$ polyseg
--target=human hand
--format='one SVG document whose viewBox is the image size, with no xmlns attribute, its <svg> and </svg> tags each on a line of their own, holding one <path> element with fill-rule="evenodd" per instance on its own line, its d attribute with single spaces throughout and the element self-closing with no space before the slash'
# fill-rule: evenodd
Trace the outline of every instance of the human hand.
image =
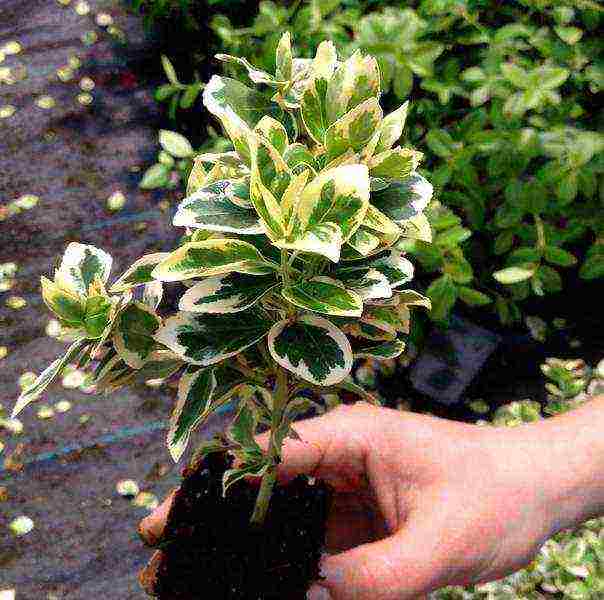
<svg viewBox="0 0 604 600">
<path fill-rule="evenodd" d="M 547 452 L 546 438 L 541 439 L 529 426 L 512 429 L 486 428 L 361 404 L 342 406 L 320 417 L 294 424 L 301 440 L 286 439 L 278 475 L 282 482 L 302 473 L 326 480 L 337 490 L 328 523 L 327 553 L 322 562 L 323 578 L 309 592 L 310 599 L 331 598 L 335 600 L 413 600 L 445 585 L 463 585 L 497 579 L 526 565 L 545 540 L 561 526 L 561 514 L 553 508 L 559 488 L 551 483 L 551 470 L 541 464 Z M 170 507 L 171 495 L 154 513 L 141 522 L 141 535 L 150 542 L 159 541 Z M 143 573 L 143 578 L 153 578 L 153 559 Z"/>
</svg>

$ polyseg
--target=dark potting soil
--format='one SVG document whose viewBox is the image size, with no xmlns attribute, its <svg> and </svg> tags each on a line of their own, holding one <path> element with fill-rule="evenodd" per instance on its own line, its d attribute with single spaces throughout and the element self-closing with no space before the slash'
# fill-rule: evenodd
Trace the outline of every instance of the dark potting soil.
<svg viewBox="0 0 604 600">
<path fill-rule="evenodd" d="M 166 528 L 166 542 L 162 542 L 163 557 L 159 567 L 154 593 L 159 599 L 265 600 L 272 599 L 303 600 L 311 583 L 319 578 L 319 560 L 325 542 L 326 522 L 332 493 L 327 485 L 317 480 L 312 486 L 302 475 L 286 485 L 276 485 L 263 529 L 252 528 L 249 523 L 258 488 L 245 480 L 236 483 L 228 491 L 226 498 L 222 498 L 222 475 L 232 462 L 225 454 L 215 453 L 208 456 L 196 467 L 185 468 L 183 482 L 175 497 Z"/>
</svg>

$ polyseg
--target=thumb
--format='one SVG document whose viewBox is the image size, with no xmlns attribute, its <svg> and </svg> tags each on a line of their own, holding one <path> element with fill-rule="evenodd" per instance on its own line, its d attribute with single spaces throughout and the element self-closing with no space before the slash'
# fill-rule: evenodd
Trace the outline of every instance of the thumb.
<svg viewBox="0 0 604 600">
<path fill-rule="evenodd" d="M 447 559 L 428 517 L 421 517 L 414 512 L 410 516 L 409 524 L 390 537 L 374 542 L 361 545 L 342 553 L 324 556 L 321 565 L 321 574 L 323 578 L 310 588 L 308 595 L 309 600 L 415 600 L 435 590 L 448 584 L 450 574 L 447 565 Z"/>
<path fill-rule="evenodd" d="M 366 480 L 366 456 L 370 450 L 369 443 L 371 432 L 378 430 L 385 417 L 384 413 L 389 411 L 362 402 L 352 405 L 342 405 L 323 415 L 302 421 L 295 422 L 293 426 L 300 439 L 286 438 L 282 450 L 282 460 L 278 467 L 278 477 L 280 481 L 287 481 L 298 475 L 302 474 L 322 479 L 331 485 L 338 491 L 351 491 L 359 488 Z"/>
</svg>

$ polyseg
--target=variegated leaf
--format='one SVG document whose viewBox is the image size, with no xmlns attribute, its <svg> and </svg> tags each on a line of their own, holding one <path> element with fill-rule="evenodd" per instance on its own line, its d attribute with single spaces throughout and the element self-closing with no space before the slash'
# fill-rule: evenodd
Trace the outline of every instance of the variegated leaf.
<svg viewBox="0 0 604 600">
<path fill-rule="evenodd" d="M 426 309 L 431 310 L 431 299 L 423 295 L 416 291 L 412 290 L 405 289 L 397 293 L 397 297 L 399 298 L 399 302 L 407 306 L 418 306 L 428 308 Z"/>
<path fill-rule="evenodd" d="M 66 326 L 73 328 L 78 328 L 83 326 L 85 314 L 85 300 L 70 289 L 63 289 L 45 277 L 41 277 L 42 296 L 45 303 L 51 311 L 53 311 Z"/>
<path fill-rule="evenodd" d="M 377 344 L 356 348 L 354 354 L 356 358 L 364 357 L 379 360 L 394 359 L 401 355 L 404 350 L 406 345 L 404 341 L 396 339 L 398 340 L 384 342 Z"/>
<path fill-rule="evenodd" d="M 368 208 L 367 212 L 363 221 L 363 226 L 374 231 L 388 235 L 395 235 L 398 237 L 401 233 L 400 227 L 388 217 L 374 206 L 371 203 Z"/>
<path fill-rule="evenodd" d="M 269 116 L 264 116 L 255 127 L 254 131 L 263 137 L 264 137 L 282 156 L 289 144 L 288 135 L 286 129 L 280 122 Z"/>
<path fill-rule="evenodd" d="M 293 228 L 293 217 L 297 210 L 298 204 L 301 198 L 302 192 L 306 186 L 310 174 L 310 170 L 305 170 L 296 175 L 293 175 L 288 186 L 284 192 L 281 201 L 281 209 L 285 226 L 286 233 L 288 236 Z"/>
<path fill-rule="evenodd" d="M 326 223 L 336 223 L 342 233 L 342 239 L 345 241 L 357 230 L 364 218 L 369 204 L 369 181 L 367 169 L 364 165 L 346 165 L 325 171 L 311 181 L 306 187 L 302 193 L 297 209 L 292 218 L 293 225 L 290 234 L 285 242 L 290 243 L 296 240 L 301 240 L 308 231 L 315 231 L 316 226 Z"/>
<path fill-rule="evenodd" d="M 342 328 L 345 333 L 352 337 L 363 338 L 375 341 L 392 341 L 396 339 L 396 333 L 389 333 L 380 328 L 361 321 L 347 324 Z"/>
<path fill-rule="evenodd" d="M 197 158 L 193 161 L 193 165 L 187 180 L 186 191 L 187 196 L 191 195 L 204 185 L 207 177 L 207 173 L 202 161 Z"/>
<path fill-rule="evenodd" d="M 401 251 L 393 250 L 388 254 L 372 260 L 367 265 L 377 270 L 387 277 L 392 289 L 405 284 L 412 280 L 414 275 L 414 268 L 412 263 L 402 255 Z"/>
<path fill-rule="evenodd" d="M 246 200 L 247 188 L 242 181 L 236 182 L 225 180 L 219 180 L 204 187 L 185 199 L 179 206 L 173 220 L 173 225 L 197 228 L 212 231 L 236 233 L 247 235 L 262 233 L 263 229 L 255 212 L 246 208 L 233 201 L 238 194 L 244 197 L 240 200 Z"/>
<path fill-rule="evenodd" d="M 328 84 L 326 95 L 327 117 L 330 124 L 334 122 L 339 118 L 368 98 L 380 98 L 380 76 L 377 61 L 372 56 L 363 56 L 360 51 L 356 51 L 353 55 L 336 69 Z"/>
<path fill-rule="evenodd" d="M 112 257 L 104 251 L 93 246 L 73 242 L 68 245 L 59 268 L 55 274 L 55 283 L 64 289 L 68 289 L 84 297 L 88 292 L 88 288 L 98 277 L 104 284 L 108 279 L 112 264 Z"/>
<path fill-rule="evenodd" d="M 422 213 L 427 206 L 432 196 L 433 187 L 424 177 L 416 173 L 412 174 L 401 180 L 393 180 L 388 187 L 380 191 L 372 193 L 371 198 L 372 204 L 392 220 L 399 224 Z"/>
<path fill-rule="evenodd" d="M 230 273 L 225 275 L 206 278 L 189 289 L 181 298 L 179 305 L 180 310 L 189 312 L 210 313 L 233 313 L 242 311 L 252 306 L 280 282 L 273 275 L 261 276 Z"/>
<path fill-rule="evenodd" d="M 272 324 L 263 312 L 252 308 L 243 314 L 225 315 L 216 315 L 181 313 L 167 319 L 155 336 L 156 341 L 164 345 L 180 356 L 187 362 L 204 366 L 208 366 L 235 355 L 261 340 L 268 332 Z"/>
<path fill-rule="evenodd" d="M 344 154 L 351 149 L 354 153 L 361 149 L 371 138 L 377 128 L 382 118 L 382 111 L 377 98 L 371 97 L 358 105 L 330 125 L 325 134 L 326 160 L 330 161 Z"/>
<path fill-rule="evenodd" d="M 156 346 L 154 336 L 158 331 L 161 325 L 161 319 L 148 307 L 140 303 L 131 303 L 119 313 L 113 335 L 114 346 L 121 358 L 126 364 L 134 369 L 140 369 Z"/>
<path fill-rule="evenodd" d="M 307 147 L 300 143 L 294 143 L 289 145 L 283 156 L 286 163 L 291 170 L 297 172 L 297 169 L 310 169 L 314 174 L 318 168 L 314 157 Z"/>
<path fill-rule="evenodd" d="M 16 402 L 10 418 L 15 418 L 27 405 L 39 398 L 39 397 L 68 364 L 75 361 L 89 342 L 86 340 L 76 340 L 68 349 L 65 355 L 61 358 L 55 360 L 38 376 L 32 385 L 23 390 Z"/>
<path fill-rule="evenodd" d="M 397 109 L 385 116 L 381 123 L 379 130 L 379 139 L 375 148 L 374 152 L 379 153 L 389 149 L 399 140 L 402 134 L 408 113 L 409 102 L 407 101 Z"/>
<path fill-rule="evenodd" d="M 308 280 L 300 281 L 282 290 L 283 297 L 291 303 L 300 308 L 329 315 L 342 316 L 361 316 L 363 308 L 363 303 L 361 297 L 353 291 L 347 289 L 339 281 L 326 277 L 315 277 Z"/>
<path fill-rule="evenodd" d="M 318 254 L 326 257 L 333 262 L 337 263 L 340 259 L 340 252 L 343 241 L 342 232 L 339 226 L 334 223 L 326 222 L 308 228 L 301 237 L 289 241 L 279 240 L 274 243 L 279 248 L 311 253 Z"/>
<path fill-rule="evenodd" d="M 392 179 L 404 179 L 417 169 L 423 154 L 412 149 L 399 147 L 394 149 L 384 151 L 372 157 L 369 162 L 369 173 L 373 177 Z"/>
<path fill-rule="evenodd" d="M 110 298 L 104 295 L 95 295 L 86 297 L 86 303 L 84 323 L 84 328 L 86 332 L 86 337 L 90 339 L 97 339 L 101 337 L 109 322 L 111 310 L 113 306 Z"/>
<path fill-rule="evenodd" d="M 246 463 L 239 467 L 228 469 L 224 472 L 222 481 L 223 487 L 223 497 L 226 497 L 227 492 L 231 486 L 248 476 L 261 477 L 266 471 L 269 468 L 270 464 L 266 459 L 259 457 L 257 460 Z"/>
<path fill-rule="evenodd" d="M 110 292 L 115 293 L 121 292 L 134 287 L 148 283 L 153 281 L 152 272 L 155 266 L 168 257 L 170 253 L 160 252 L 146 255 L 135 261 L 114 283 L 110 288 Z"/>
<path fill-rule="evenodd" d="M 395 335 L 399 332 L 408 333 L 408 320 L 401 317 L 396 307 L 367 306 L 361 318 L 362 322 L 382 330 L 390 334 Z"/>
<path fill-rule="evenodd" d="M 369 230 L 363 225 L 360 226 L 350 238 L 347 243 L 357 252 L 362 256 L 367 256 L 379 247 L 381 239 Z"/>
<path fill-rule="evenodd" d="M 203 277 L 217 275 L 232 272 L 259 274 L 272 272 L 273 268 L 252 244 L 237 239 L 211 239 L 203 241 L 186 243 L 170 254 L 168 258 L 157 265 L 152 272 L 153 277 L 161 281 L 180 281 L 197 277 Z"/>
<path fill-rule="evenodd" d="M 432 243 L 432 229 L 428 219 L 425 214 L 421 213 L 401 223 L 402 235 L 407 238 L 418 240 L 428 243 Z"/>
<path fill-rule="evenodd" d="M 352 351 L 349 341 L 341 330 L 328 320 L 314 315 L 300 315 L 294 320 L 284 320 L 274 325 L 269 333 L 268 342 L 269 351 L 276 362 L 299 377 L 316 385 L 327 386 L 339 383 L 349 374 L 352 366 Z"/>
<path fill-rule="evenodd" d="M 176 405 L 172 413 L 167 438 L 168 449 L 174 461 L 179 461 L 187 446 L 191 434 L 209 413 L 212 406 L 213 395 L 217 385 L 214 368 L 200 369 L 189 368 L 180 378 Z"/>
<path fill-rule="evenodd" d="M 291 42 L 291 36 L 289 32 L 285 32 L 280 39 L 276 49 L 276 65 L 275 78 L 279 81 L 288 81 L 292 78 L 293 72 L 293 62 Z"/>
<path fill-rule="evenodd" d="M 161 281 L 154 280 L 145 284 L 143 288 L 143 292 L 141 298 L 141 302 L 152 310 L 156 311 L 163 297 L 163 285 Z"/>
<path fill-rule="evenodd" d="M 278 117 L 280 110 L 269 98 L 256 90 L 245 85 L 234 79 L 214 75 L 206 85 L 203 94 L 203 102 L 208 111 L 219 118 L 229 108 L 252 128 L 265 114 Z"/>
<path fill-rule="evenodd" d="M 377 270 L 368 268 L 368 269 L 356 271 L 345 271 L 341 273 L 336 272 L 336 277 L 343 282 L 347 289 L 354 291 L 361 297 L 363 301 L 373 299 L 390 298 L 393 294 L 392 289 L 386 276 Z"/>
<path fill-rule="evenodd" d="M 240 65 L 245 68 L 251 81 L 257 84 L 276 85 L 275 77 L 264 71 L 253 66 L 247 59 L 240 57 L 220 53 L 215 54 L 215 58 L 224 62 L 231 62 Z"/>
</svg>

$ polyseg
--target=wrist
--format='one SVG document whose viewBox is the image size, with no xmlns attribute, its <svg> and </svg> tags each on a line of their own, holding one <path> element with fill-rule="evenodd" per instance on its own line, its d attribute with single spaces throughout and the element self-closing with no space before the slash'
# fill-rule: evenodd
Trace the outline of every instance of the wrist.
<svg viewBox="0 0 604 600">
<path fill-rule="evenodd" d="M 533 471 L 526 474 L 532 479 L 533 495 L 540 509 L 547 529 L 551 536 L 562 529 L 576 526 L 589 519 L 604 514 L 604 397 L 599 397 L 568 413 L 541 422 L 519 427 L 510 431 L 517 451 L 523 453 L 527 459 L 527 466 Z"/>
</svg>

